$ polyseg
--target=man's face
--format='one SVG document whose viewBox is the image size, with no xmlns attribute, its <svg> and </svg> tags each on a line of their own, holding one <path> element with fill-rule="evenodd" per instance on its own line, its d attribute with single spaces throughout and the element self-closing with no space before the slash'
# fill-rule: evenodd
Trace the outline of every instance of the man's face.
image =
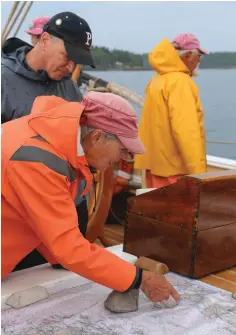
<svg viewBox="0 0 236 335">
<path fill-rule="evenodd" d="M 96 169 L 101 171 L 105 171 L 109 167 L 116 163 L 121 159 L 128 160 L 132 158 L 132 155 L 128 151 L 121 143 L 118 139 L 112 139 L 106 138 L 105 132 L 98 130 L 94 130 L 89 136 L 85 151 L 85 155 L 89 165 Z"/>
<path fill-rule="evenodd" d="M 194 71 L 200 63 L 200 60 L 202 55 L 198 52 L 192 52 L 190 51 L 183 55 L 182 59 L 187 67 L 188 67 L 192 74 Z"/>
<path fill-rule="evenodd" d="M 41 37 L 40 41 L 40 45 L 42 49 L 43 53 L 43 68 L 51 79 L 59 81 L 65 76 L 73 72 L 75 68 L 76 64 L 68 58 L 64 44 L 63 40 L 50 36 L 48 33 L 44 32 Z"/>
</svg>

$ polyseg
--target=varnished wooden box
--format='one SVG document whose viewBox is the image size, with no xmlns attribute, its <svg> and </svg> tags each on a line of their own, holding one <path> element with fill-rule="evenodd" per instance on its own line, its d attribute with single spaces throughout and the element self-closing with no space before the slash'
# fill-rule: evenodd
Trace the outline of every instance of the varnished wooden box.
<svg viewBox="0 0 236 335">
<path fill-rule="evenodd" d="M 236 265 L 236 170 L 226 170 L 221 172 L 216 172 L 199 175 L 193 175 L 182 177 L 177 183 L 128 199 L 127 219 L 126 219 L 124 239 L 124 251 L 139 256 L 145 256 L 163 262 L 173 271 L 192 278 L 198 278 L 208 274 L 228 268 Z"/>
</svg>

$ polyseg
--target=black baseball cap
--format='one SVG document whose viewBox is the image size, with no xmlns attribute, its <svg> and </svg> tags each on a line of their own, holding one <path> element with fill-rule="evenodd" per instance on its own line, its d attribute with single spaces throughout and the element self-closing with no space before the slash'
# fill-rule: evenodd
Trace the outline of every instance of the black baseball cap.
<svg viewBox="0 0 236 335">
<path fill-rule="evenodd" d="M 94 61 L 91 54 L 92 37 L 92 33 L 90 28 L 87 22 L 82 18 L 75 14 L 71 12 L 62 12 L 52 17 L 43 27 L 43 31 L 48 33 L 63 40 L 67 54 L 70 59 L 77 64 L 89 65 L 95 69 Z"/>
</svg>

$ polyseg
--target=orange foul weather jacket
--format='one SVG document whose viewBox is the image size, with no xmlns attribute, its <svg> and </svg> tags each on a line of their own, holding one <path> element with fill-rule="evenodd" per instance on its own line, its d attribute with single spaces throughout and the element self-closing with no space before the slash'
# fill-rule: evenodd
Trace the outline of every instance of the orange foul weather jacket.
<svg viewBox="0 0 236 335">
<path fill-rule="evenodd" d="M 137 268 L 121 259 L 104 249 L 89 242 L 83 237 L 78 228 L 77 215 L 73 200 L 76 196 L 78 182 L 86 178 L 86 185 L 83 195 L 87 193 L 91 185 L 92 177 L 80 143 L 77 143 L 80 116 L 84 108 L 82 104 L 75 102 L 68 102 L 60 98 L 52 96 L 53 97 L 38 97 L 35 101 L 31 114 L 16 120 L 5 123 L 2 127 L 2 263 L 2 278 L 12 271 L 18 262 L 33 250 L 37 248 L 51 264 L 60 263 L 66 268 L 88 279 L 121 292 L 133 287 L 139 280 L 139 272 Z M 82 154 L 78 158 L 78 151 Z M 79 144 L 80 150 L 76 151 Z"/>
</svg>

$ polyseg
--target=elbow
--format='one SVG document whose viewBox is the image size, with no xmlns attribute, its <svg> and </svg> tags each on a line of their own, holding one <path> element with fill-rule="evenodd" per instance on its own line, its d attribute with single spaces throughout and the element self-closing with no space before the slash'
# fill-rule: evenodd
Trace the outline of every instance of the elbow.
<svg viewBox="0 0 236 335">
<path fill-rule="evenodd" d="M 79 232 L 78 227 L 76 233 L 73 229 L 68 235 L 62 235 L 57 237 L 51 244 L 50 250 L 53 255 L 58 261 L 62 266 L 74 272 L 75 263 L 78 267 L 78 262 L 82 263 L 86 260 L 87 256 L 90 252 L 92 246 L 89 241 L 84 238 Z"/>
</svg>

